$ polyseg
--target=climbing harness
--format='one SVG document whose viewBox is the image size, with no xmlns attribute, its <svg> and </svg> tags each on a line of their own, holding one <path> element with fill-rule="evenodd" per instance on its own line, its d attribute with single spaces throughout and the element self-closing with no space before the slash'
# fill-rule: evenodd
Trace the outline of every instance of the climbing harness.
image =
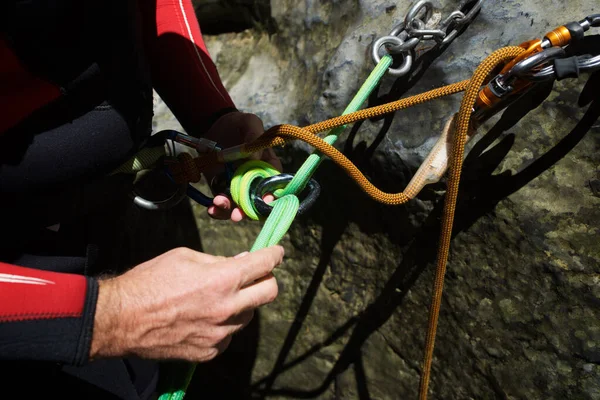
<svg viewBox="0 0 600 400">
<path fill-rule="evenodd" d="M 240 166 L 231 177 L 231 195 L 235 203 L 252 219 L 266 221 L 250 251 L 254 251 L 278 243 L 285 234 L 297 214 L 306 211 L 318 196 L 319 186 L 311 177 L 325 156 L 340 166 L 373 200 L 390 205 L 404 204 L 416 196 L 425 185 L 439 181 L 448 169 L 447 185 L 432 300 L 430 311 L 419 393 L 422 400 L 427 398 L 435 339 L 463 160 L 466 142 L 474 136 L 479 125 L 515 101 L 539 82 L 575 77 L 580 73 L 600 70 L 600 55 L 577 55 L 566 58 L 564 47 L 582 39 L 587 29 L 600 26 L 600 14 L 589 16 L 578 22 L 572 22 L 547 33 L 543 38 L 529 41 L 517 46 L 504 47 L 493 52 L 478 66 L 470 79 L 372 108 L 359 109 L 386 73 L 395 76 L 406 74 L 410 69 L 414 49 L 421 40 L 433 40 L 439 45 L 445 45 L 457 36 L 458 31 L 475 17 L 483 1 L 469 2 L 470 7 L 452 13 L 433 30 L 426 27 L 432 13 L 431 2 L 421 0 L 411 7 L 403 23 L 394 28 L 392 34 L 374 41 L 373 58 L 378 63 L 341 116 L 301 128 L 290 125 L 279 125 L 271 128 L 253 142 L 220 150 L 218 146 L 171 133 L 171 139 L 200 150 L 200 155 L 194 158 L 187 153 L 165 158 L 164 166 L 169 177 L 178 185 L 200 181 L 201 171 L 210 165 L 233 162 L 270 147 L 281 146 L 292 140 L 302 140 L 316 149 L 295 174 L 281 174 L 270 165 L 260 161 L 249 161 Z M 437 98 L 465 91 L 458 112 L 450 118 L 437 142 L 402 193 L 385 193 L 370 183 L 357 167 L 332 145 L 347 124 L 400 110 Z M 179 382 L 172 382 L 159 400 L 178 400 L 183 398 L 194 371 L 193 366 Z M 391 69 L 394 53 L 403 57 L 401 68 Z M 267 206 L 261 198 L 271 192 L 277 200 Z M 127 168 L 142 168 L 134 159 Z M 315 134 L 328 130 L 328 135 L 322 139 Z M 380 48 L 386 48 L 387 54 L 379 57 Z M 304 194 L 302 203 L 297 197 Z"/>
</svg>

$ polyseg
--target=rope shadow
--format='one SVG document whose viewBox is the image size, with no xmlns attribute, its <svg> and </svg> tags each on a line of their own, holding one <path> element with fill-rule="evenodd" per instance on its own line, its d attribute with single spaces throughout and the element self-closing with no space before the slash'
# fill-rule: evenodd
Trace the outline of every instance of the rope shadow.
<svg viewBox="0 0 600 400">
<path fill-rule="evenodd" d="M 530 111 L 540 105 L 550 92 L 551 87 L 546 86 L 528 93 L 518 102 L 509 107 L 500 119 L 470 152 L 465 163 L 465 173 L 462 178 L 453 233 L 453 237 L 469 228 L 481 217 L 492 211 L 500 201 L 524 186 L 557 163 L 577 145 L 591 129 L 600 115 L 600 100 L 596 94 L 600 88 L 600 74 L 595 74 L 588 81 L 580 99 L 580 105 L 591 103 L 582 118 L 568 135 L 535 161 L 516 174 L 507 172 L 494 175 L 493 171 L 497 168 L 513 146 L 515 135 L 509 134 L 493 147 L 486 151 L 489 145 L 514 125 Z M 360 370 L 362 344 L 387 321 L 402 303 L 408 291 L 414 284 L 428 265 L 435 261 L 440 226 L 439 222 L 443 209 L 443 196 L 429 215 L 379 296 L 360 314 L 351 318 L 324 341 L 315 345 L 304 354 L 285 364 L 277 371 L 273 371 L 268 378 L 273 383 L 277 376 L 304 361 L 345 334 L 354 327 L 349 339 L 332 369 L 317 388 L 309 390 L 283 389 L 265 390 L 261 385 L 264 379 L 253 385 L 261 396 L 285 396 L 297 398 L 311 398 L 323 394 L 338 375 L 353 365 Z M 356 382 L 362 389 L 367 388 L 367 382 Z"/>
<path fill-rule="evenodd" d="M 407 293 L 430 263 L 435 261 L 439 224 L 444 198 L 439 199 L 418 232 L 399 233 L 397 228 L 373 222 L 382 218 L 373 218 L 373 212 L 352 213 L 348 202 L 339 203 L 333 200 L 341 193 L 327 193 L 341 187 L 345 196 L 353 198 L 352 205 L 360 209 L 376 210 L 397 221 L 407 221 L 408 213 L 405 207 L 390 207 L 375 205 L 335 166 L 325 161 L 316 176 L 323 185 L 324 192 L 321 200 L 309 215 L 311 222 L 323 226 L 320 259 L 270 374 L 251 385 L 245 374 L 234 386 L 233 398 L 263 398 L 276 395 L 303 398 L 310 398 L 323 394 L 342 372 L 353 365 L 360 399 L 369 399 L 369 391 L 364 371 L 361 350 L 366 340 L 385 323 L 402 303 Z M 364 233 L 384 232 L 397 243 L 410 245 L 380 294 L 363 312 L 350 318 L 340 326 L 323 342 L 314 345 L 302 355 L 286 362 L 310 310 L 331 258 L 332 252 L 350 222 L 356 223 Z M 534 179 L 564 157 L 587 133 L 600 113 L 597 97 L 599 79 L 591 78 L 581 94 L 580 105 L 592 103 L 579 123 L 564 139 L 536 161 L 514 176 L 510 173 L 493 174 L 514 144 L 515 134 L 509 134 L 488 150 L 489 146 L 545 100 L 551 90 L 551 85 L 543 85 L 528 93 L 506 110 L 498 122 L 471 150 L 466 160 L 458 203 L 453 236 L 467 229 L 481 217 L 493 210 L 496 204 Z M 334 366 L 318 388 L 305 391 L 284 388 L 273 389 L 278 376 L 305 361 L 318 352 L 346 335 L 352 329 L 351 335 Z M 390 171 L 371 161 L 374 150 L 391 125 L 391 119 L 384 123 L 374 143 L 369 147 L 363 142 L 352 145 L 361 124 L 354 125 L 344 146 L 344 153 L 365 171 L 385 171 L 385 174 L 373 174 L 375 184 L 399 191 L 408 179 L 389 179 Z M 418 198 L 438 198 L 433 193 L 442 183 L 428 187 Z M 299 164 L 297 154 L 301 151 L 287 148 L 286 156 L 293 161 L 284 164 Z M 232 387 L 230 379 L 226 385 L 219 385 L 220 391 L 216 392 L 223 396 L 223 387 Z M 257 330 L 255 340 L 259 340 Z"/>
</svg>

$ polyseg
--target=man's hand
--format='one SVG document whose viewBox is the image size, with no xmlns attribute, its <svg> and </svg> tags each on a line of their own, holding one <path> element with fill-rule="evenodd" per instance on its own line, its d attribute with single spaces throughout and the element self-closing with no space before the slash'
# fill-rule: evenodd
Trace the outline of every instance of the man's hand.
<svg viewBox="0 0 600 400">
<path fill-rule="evenodd" d="M 274 300 L 278 293 L 277 283 L 272 273 L 273 268 L 282 262 L 284 252 L 282 247 L 274 246 L 250 254 L 244 253 L 232 258 L 218 257 L 183 248 L 175 249 L 138 266 L 118 277 L 101 281 L 97 305 L 90 358 L 117 357 L 132 355 L 153 359 L 177 359 L 198 362 L 208 361 L 226 349 L 233 334 L 247 325 L 252 318 L 255 309 Z"/>
<path fill-rule="evenodd" d="M 258 137 L 264 132 L 263 124 L 259 117 L 253 114 L 238 112 L 233 112 L 224 115 L 216 121 L 207 133 L 205 137 L 218 143 L 221 148 L 226 148 L 245 143 L 251 142 Z M 215 219 L 230 219 L 236 222 L 244 219 L 244 214 L 242 210 L 238 208 L 234 208 L 232 201 L 226 196 L 221 194 L 217 194 L 214 199 L 214 206 L 209 207 L 208 214 Z M 280 161 L 275 154 L 273 150 L 269 148 L 263 151 L 262 154 L 255 154 L 250 158 L 262 160 L 269 163 L 278 170 L 282 172 L 282 166 Z M 214 177 L 223 172 L 222 166 L 220 169 L 216 168 L 207 169 L 204 173 L 210 185 Z M 273 198 L 265 198 L 266 202 Z"/>
</svg>

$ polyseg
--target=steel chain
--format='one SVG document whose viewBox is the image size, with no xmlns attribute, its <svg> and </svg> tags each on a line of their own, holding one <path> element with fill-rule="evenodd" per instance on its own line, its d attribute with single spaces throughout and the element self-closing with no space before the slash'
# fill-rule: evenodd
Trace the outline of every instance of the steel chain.
<svg viewBox="0 0 600 400">
<path fill-rule="evenodd" d="M 426 28 L 433 15 L 433 5 L 431 1 L 425 0 L 419 0 L 411 6 L 402 22 L 393 28 L 390 34 L 379 38 L 372 45 L 372 58 L 376 65 L 381 59 L 380 51 L 384 48 L 389 55 L 402 55 L 402 63 L 396 68 L 389 68 L 388 73 L 393 76 L 402 76 L 410 72 L 415 58 L 415 49 L 422 41 L 435 41 L 437 45 L 446 45 L 454 39 L 462 27 L 471 22 L 481 8 L 483 0 L 475 0 L 467 2 L 462 10 L 456 10 L 440 21 L 434 29 Z M 468 9 L 466 14 L 462 11 Z"/>
</svg>

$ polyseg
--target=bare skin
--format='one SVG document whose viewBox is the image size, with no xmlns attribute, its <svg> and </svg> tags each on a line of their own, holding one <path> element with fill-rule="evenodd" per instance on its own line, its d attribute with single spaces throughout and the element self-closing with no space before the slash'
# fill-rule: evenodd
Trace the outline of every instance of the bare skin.
<svg viewBox="0 0 600 400">
<path fill-rule="evenodd" d="M 226 114 L 216 121 L 207 133 L 205 137 L 211 140 L 217 141 L 222 148 L 226 148 L 245 143 L 251 142 L 258 137 L 264 132 L 264 127 L 262 122 L 259 117 L 253 114 L 238 112 Z M 214 205 L 208 208 L 208 213 L 212 218 L 219 219 L 230 219 L 235 222 L 241 221 L 245 216 L 242 210 L 235 206 L 229 197 L 217 193 L 214 199 Z M 280 171 L 282 171 L 282 166 L 280 161 L 275 154 L 272 148 L 264 150 L 261 154 L 255 154 L 250 158 L 261 160 L 267 162 Z M 222 171 L 222 167 L 217 167 L 203 172 L 209 183 L 216 174 Z M 265 197 L 265 201 L 269 202 L 275 199 L 270 195 Z"/>
<path fill-rule="evenodd" d="M 277 283 L 272 273 L 273 269 L 282 262 L 284 252 L 281 246 L 273 246 L 250 254 L 245 253 L 229 258 L 214 256 L 183 248 L 175 249 L 137 266 L 121 276 L 101 281 L 95 318 L 90 358 L 119 357 L 131 355 L 153 359 L 177 359 L 198 362 L 208 361 L 224 351 L 231 340 L 231 336 L 249 323 L 256 308 L 274 301 L 278 293 Z"/>
</svg>

